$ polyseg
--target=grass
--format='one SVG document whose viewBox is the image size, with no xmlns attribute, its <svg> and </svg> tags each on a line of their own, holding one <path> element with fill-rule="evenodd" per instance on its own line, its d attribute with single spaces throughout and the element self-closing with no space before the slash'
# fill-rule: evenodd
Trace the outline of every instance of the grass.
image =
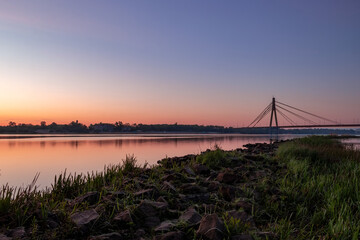
<svg viewBox="0 0 360 240">
<path fill-rule="evenodd" d="M 281 192 L 281 199 L 276 203 L 267 203 L 267 211 L 273 218 L 272 230 L 276 232 L 281 239 L 358 239 L 360 228 L 360 152 L 345 148 L 338 141 L 328 137 L 313 136 L 292 141 L 284 144 L 279 147 L 276 157 L 287 167 L 287 171 L 285 175 L 277 179 L 275 183 L 279 188 Z"/>
<path fill-rule="evenodd" d="M 48 213 L 56 209 L 57 211 L 62 210 L 65 218 L 68 217 L 65 210 L 68 205 L 67 199 L 72 199 L 91 191 L 99 191 L 101 195 L 109 191 L 116 191 L 122 188 L 123 174 L 133 174 L 138 170 L 142 168 L 136 164 L 136 157 L 128 155 L 122 164 L 106 166 L 103 172 L 94 172 L 86 174 L 67 174 L 66 171 L 55 178 L 54 182 L 50 188 L 40 192 L 35 185 L 38 175 L 34 179 L 32 183 L 27 188 L 15 188 L 4 185 L 0 191 L 0 225 L 6 223 L 9 227 L 26 226 L 31 224 L 35 226 L 38 224 L 45 223 L 48 217 Z M 79 208 L 85 206 L 74 206 L 73 213 Z"/>
<path fill-rule="evenodd" d="M 227 160 L 227 157 L 228 153 L 223 150 L 217 145 L 215 145 L 212 150 L 213 151 L 207 151 L 201 154 L 196 157 L 196 162 L 203 164 L 209 167 L 209 168 L 216 169 L 225 164 L 226 164 Z"/>
</svg>

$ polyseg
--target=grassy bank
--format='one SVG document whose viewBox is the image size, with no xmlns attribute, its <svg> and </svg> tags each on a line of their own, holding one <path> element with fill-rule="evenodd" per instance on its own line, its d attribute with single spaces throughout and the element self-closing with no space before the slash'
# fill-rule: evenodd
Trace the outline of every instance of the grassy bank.
<svg viewBox="0 0 360 240">
<path fill-rule="evenodd" d="M 336 140 L 326 137 L 318 137 L 314 136 L 276 144 L 249 144 L 246 149 L 224 151 L 217 147 L 199 154 L 160 160 L 158 165 L 152 167 L 138 166 L 134 156 L 128 156 L 121 164 L 105 167 L 104 172 L 85 175 L 69 175 L 65 173 L 56 177 L 51 188 L 45 191 L 39 191 L 32 185 L 25 189 L 14 189 L 4 185 L 0 192 L 0 238 L 5 239 L 205 239 L 358 239 L 360 227 L 360 198 L 358 176 L 360 176 L 360 153 L 344 147 Z"/>
<path fill-rule="evenodd" d="M 351 149 L 347 149 L 337 141 L 329 137 L 322 137 L 315 136 L 295 140 L 282 144 L 277 151 L 276 158 L 287 167 L 286 174 L 278 178 L 276 183 L 281 193 L 281 200 L 267 204 L 267 210 L 274 218 L 271 224 L 274 230 L 278 235 L 280 239 L 358 239 L 360 228 L 360 152 Z"/>
</svg>

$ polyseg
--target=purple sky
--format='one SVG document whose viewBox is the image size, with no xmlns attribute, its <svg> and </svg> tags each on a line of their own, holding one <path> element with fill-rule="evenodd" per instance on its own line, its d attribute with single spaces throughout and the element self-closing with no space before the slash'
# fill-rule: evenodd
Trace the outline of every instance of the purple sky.
<svg viewBox="0 0 360 240">
<path fill-rule="evenodd" d="M 6 124 L 10 121 L 38 123 L 42 120 L 67 123 L 76 119 L 84 123 L 120 121 L 134 123 L 191 123 L 236 126 L 246 125 L 275 97 L 281 101 L 338 121 L 351 123 L 360 119 L 360 1 L 157 1 L 87 1 L 16 1 L 0 1 L 0 124 Z"/>
</svg>

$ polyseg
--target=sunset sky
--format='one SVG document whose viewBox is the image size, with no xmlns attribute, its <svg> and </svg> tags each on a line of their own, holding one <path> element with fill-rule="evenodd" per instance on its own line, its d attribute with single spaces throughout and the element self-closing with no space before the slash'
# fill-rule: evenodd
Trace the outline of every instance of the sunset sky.
<svg viewBox="0 0 360 240">
<path fill-rule="evenodd" d="M 47 122 L 68 123 L 74 120 L 87 124 L 98 122 L 160 123 L 211 124 L 240 127 L 249 124 L 266 106 L 274 96 L 281 101 L 343 123 L 360 122 L 360 1 L 353 0 L 295 1 L 232 1 L 154 0 L 104 1 L 82 0 L 76 1 L 16 0 L 10 1 L 0 0 L 0 125 L 7 125 L 10 120 L 19 123 L 38 123 L 43 120 Z"/>
</svg>

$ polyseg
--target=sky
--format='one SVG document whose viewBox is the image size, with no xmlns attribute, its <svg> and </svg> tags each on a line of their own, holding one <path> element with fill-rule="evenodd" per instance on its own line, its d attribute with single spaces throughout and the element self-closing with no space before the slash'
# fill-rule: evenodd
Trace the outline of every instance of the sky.
<svg viewBox="0 0 360 240">
<path fill-rule="evenodd" d="M 65 1 L 55 0 L 10 1 L 0 0 L 0 125 L 7 125 L 9 121 L 38 124 L 42 121 L 62 123 L 68 123 L 74 120 L 87 124 L 98 122 L 165 123 L 220 125 L 237 127 L 246 126 L 268 105 L 274 96 L 280 101 L 343 123 L 360 122 L 360 1 L 354 0 L 335 1 L 331 0 L 277 1 L 267 1 L 163 0 L 96 1 L 92 0 Z"/>
</svg>

